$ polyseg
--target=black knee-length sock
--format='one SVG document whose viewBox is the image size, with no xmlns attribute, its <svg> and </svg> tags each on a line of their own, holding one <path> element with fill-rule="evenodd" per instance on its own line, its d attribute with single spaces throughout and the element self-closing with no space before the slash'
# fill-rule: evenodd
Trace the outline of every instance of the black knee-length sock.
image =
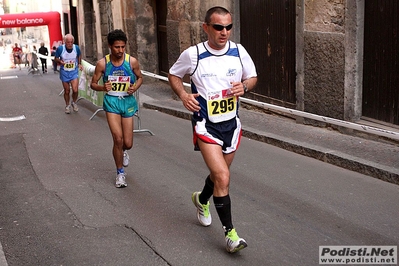
<svg viewBox="0 0 399 266">
<path fill-rule="evenodd" d="M 212 180 L 210 179 L 210 175 L 208 175 L 205 181 L 205 184 L 203 189 L 200 195 L 199 196 L 199 200 L 201 204 L 207 204 L 207 203 L 212 195 L 213 195 L 214 184 Z"/>
<path fill-rule="evenodd" d="M 232 229 L 233 229 L 232 219 L 231 212 L 231 202 L 230 197 L 231 196 L 227 195 L 226 196 L 220 197 L 213 196 L 213 200 L 219 217 L 223 226 L 224 227 L 226 232 Z"/>
</svg>

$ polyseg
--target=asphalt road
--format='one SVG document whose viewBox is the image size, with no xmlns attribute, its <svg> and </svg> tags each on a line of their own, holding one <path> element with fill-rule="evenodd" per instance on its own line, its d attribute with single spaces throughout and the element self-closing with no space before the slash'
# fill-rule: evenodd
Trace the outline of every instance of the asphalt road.
<svg viewBox="0 0 399 266">
<path fill-rule="evenodd" d="M 24 115 L 26 119 L 0 123 L 0 240 L 5 258 L 0 255 L 0 264 L 11 265 L 318 265 L 319 245 L 398 245 L 399 241 L 399 192 L 398 186 L 277 148 L 267 144 L 244 138 L 231 169 L 231 191 L 233 222 L 240 236 L 247 240 L 249 247 L 236 254 L 228 254 L 224 249 L 223 230 L 212 205 L 213 224 L 205 229 L 196 221 L 196 212 L 191 200 L 191 193 L 202 188 L 207 171 L 199 153 L 192 150 L 190 122 L 153 110 L 141 109 L 142 128 L 149 128 L 155 134 L 135 133 L 134 146 L 130 153 L 131 163 L 127 170 L 128 188 L 118 189 L 114 187 L 115 168 L 111 152 L 112 140 L 103 113 L 88 121 L 95 108 L 85 100 L 79 101 L 80 111 L 69 115 L 64 114 L 63 98 L 59 96 L 61 85 L 57 75 L 30 76 L 26 70 L 0 70 L 0 119 Z M 145 96 L 145 86 L 141 90 Z"/>
</svg>

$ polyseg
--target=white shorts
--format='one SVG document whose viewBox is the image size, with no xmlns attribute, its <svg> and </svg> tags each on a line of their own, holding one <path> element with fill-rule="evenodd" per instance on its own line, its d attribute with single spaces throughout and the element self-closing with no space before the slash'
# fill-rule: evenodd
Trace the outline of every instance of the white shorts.
<svg viewBox="0 0 399 266">
<path fill-rule="evenodd" d="M 240 120 L 237 116 L 230 120 L 217 123 L 213 123 L 203 118 L 198 118 L 193 116 L 192 120 L 193 132 L 193 141 L 195 150 L 199 150 L 197 140 L 199 139 L 206 143 L 221 145 L 223 153 L 228 154 L 234 152 L 238 149 L 240 143 L 242 132 L 241 124 Z"/>
</svg>

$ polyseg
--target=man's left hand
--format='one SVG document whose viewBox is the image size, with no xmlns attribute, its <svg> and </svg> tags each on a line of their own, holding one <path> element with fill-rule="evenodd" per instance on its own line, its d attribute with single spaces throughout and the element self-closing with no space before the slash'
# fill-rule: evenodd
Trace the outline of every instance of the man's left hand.
<svg viewBox="0 0 399 266">
<path fill-rule="evenodd" d="M 241 96 L 245 94 L 244 87 L 243 83 L 241 82 L 231 82 L 232 88 L 230 88 L 231 93 L 235 96 Z"/>
</svg>

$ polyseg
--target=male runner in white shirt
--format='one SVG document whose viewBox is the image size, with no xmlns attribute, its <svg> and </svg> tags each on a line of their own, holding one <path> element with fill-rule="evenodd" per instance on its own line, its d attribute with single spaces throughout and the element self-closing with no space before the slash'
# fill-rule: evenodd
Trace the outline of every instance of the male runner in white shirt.
<svg viewBox="0 0 399 266">
<path fill-rule="evenodd" d="M 192 120 L 195 149 L 199 149 L 210 172 L 205 181 L 205 185 L 202 191 L 192 193 L 192 200 L 197 209 L 197 217 L 202 226 L 209 226 L 212 220 L 209 210 L 209 200 L 211 195 L 225 232 L 226 250 L 232 254 L 248 246 L 245 240 L 239 237 L 232 223 L 231 204 L 229 193 L 230 173 L 229 169 L 241 139 L 241 124 L 238 115 L 239 97 L 255 87 L 257 80 L 256 68 L 251 58 L 242 45 L 229 41 L 232 27 L 232 17 L 229 11 L 222 7 L 214 7 L 208 10 L 202 27 L 208 36 L 208 40 L 191 47 L 184 51 L 169 71 L 169 81 L 172 88 L 182 101 L 186 109 L 193 112 Z M 191 75 L 191 94 L 185 91 L 182 80 L 185 74 Z"/>
</svg>

